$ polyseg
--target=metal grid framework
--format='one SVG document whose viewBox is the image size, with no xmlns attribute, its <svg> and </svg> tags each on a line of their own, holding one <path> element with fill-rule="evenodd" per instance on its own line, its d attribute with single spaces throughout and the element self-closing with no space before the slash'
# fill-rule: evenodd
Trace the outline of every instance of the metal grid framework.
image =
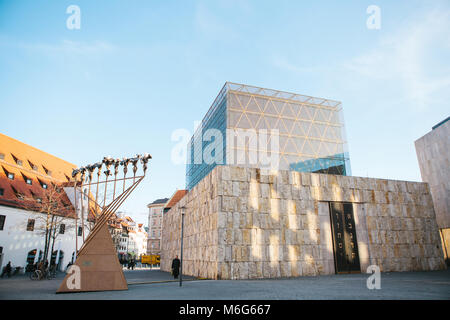
<svg viewBox="0 0 450 320">
<path fill-rule="evenodd" d="M 227 93 L 228 129 L 276 129 L 279 133 L 279 169 L 339 174 L 343 175 L 350 174 L 349 159 L 342 112 L 342 104 L 338 101 L 301 95 L 268 89 L 259 88 L 245 85 L 229 84 L 229 89 Z M 266 150 L 270 150 L 269 145 L 259 145 L 255 151 L 248 140 L 243 149 L 229 142 L 227 147 L 227 153 L 245 150 L 240 153 L 240 157 L 249 157 L 249 151 L 260 152 Z M 261 163 L 255 163 L 252 167 L 262 167 Z M 239 163 L 246 162 L 245 159 L 238 159 Z"/>
<path fill-rule="evenodd" d="M 279 148 L 276 152 L 279 156 L 278 169 L 327 173 L 345 175 L 351 175 L 348 148 L 345 133 L 342 104 L 338 101 L 234 83 L 226 82 L 188 145 L 188 160 L 186 180 L 186 186 L 189 190 L 208 173 L 217 164 L 210 165 L 200 164 L 192 165 L 195 155 L 203 150 L 205 142 L 202 142 L 202 150 L 194 150 L 193 142 L 197 139 L 201 139 L 203 130 L 210 128 L 220 129 L 225 140 L 224 127 L 235 130 L 250 129 L 258 130 L 265 129 L 269 130 L 274 129 L 279 131 Z M 230 153 L 234 153 L 232 158 L 240 165 L 252 167 L 265 167 L 259 161 L 253 162 L 249 161 L 253 154 L 257 155 L 270 149 L 270 137 L 266 145 L 254 144 L 250 140 L 246 141 L 244 146 L 240 146 L 230 139 L 224 143 L 224 156 L 223 163 L 229 164 Z M 223 108 L 227 108 L 224 116 Z"/>
<path fill-rule="evenodd" d="M 223 160 L 219 164 L 225 164 L 226 140 L 226 113 L 227 102 L 224 88 L 222 89 L 214 103 L 192 137 L 188 145 L 188 159 L 186 167 L 186 188 L 190 189 L 195 185 L 215 167 L 219 163 L 206 163 L 202 158 L 204 148 L 211 142 L 203 140 L 203 133 L 208 129 L 217 129 L 221 132 L 223 141 L 222 150 L 218 151 L 217 157 Z"/>
</svg>

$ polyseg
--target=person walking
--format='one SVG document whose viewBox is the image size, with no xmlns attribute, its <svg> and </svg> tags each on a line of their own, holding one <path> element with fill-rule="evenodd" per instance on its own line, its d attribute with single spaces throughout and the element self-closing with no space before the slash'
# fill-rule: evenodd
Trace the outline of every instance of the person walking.
<svg viewBox="0 0 450 320">
<path fill-rule="evenodd" d="M 179 274 L 180 262 L 179 258 L 178 260 L 178 255 L 176 255 L 172 262 L 172 274 L 174 277 L 174 279 L 177 279 Z"/>
<path fill-rule="evenodd" d="M 1 277 L 2 279 L 5 273 L 6 273 L 9 279 L 11 277 L 11 273 L 12 269 L 11 265 L 11 261 L 10 260 L 6 266 L 5 266 L 1 275 Z"/>
<path fill-rule="evenodd" d="M 57 267 L 54 261 L 51 261 L 49 270 L 50 274 L 54 275 L 55 273 L 56 275 L 56 271 Z"/>
</svg>

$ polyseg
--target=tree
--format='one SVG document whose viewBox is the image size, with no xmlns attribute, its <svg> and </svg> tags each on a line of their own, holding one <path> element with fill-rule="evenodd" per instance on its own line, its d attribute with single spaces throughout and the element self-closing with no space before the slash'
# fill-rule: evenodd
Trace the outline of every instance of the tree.
<svg viewBox="0 0 450 320">
<path fill-rule="evenodd" d="M 70 231 L 74 226 L 76 216 L 74 209 L 62 188 L 54 183 L 50 183 L 38 194 L 31 193 L 31 196 L 23 195 L 22 200 L 24 208 L 35 214 L 35 219 L 41 223 L 36 224 L 36 231 L 45 236 L 44 241 L 44 261 L 47 261 L 49 252 L 53 252 L 55 242 L 58 236 L 63 232 Z"/>
</svg>

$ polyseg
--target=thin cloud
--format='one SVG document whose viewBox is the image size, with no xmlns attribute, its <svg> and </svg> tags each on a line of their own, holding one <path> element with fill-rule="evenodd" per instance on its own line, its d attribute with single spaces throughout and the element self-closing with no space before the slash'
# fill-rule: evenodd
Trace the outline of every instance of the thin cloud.
<svg viewBox="0 0 450 320">
<path fill-rule="evenodd" d="M 291 62 L 285 57 L 279 54 L 271 57 L 272 65 L 288 72 L 302 75 L 320 73 L 325 77 L 334 81 L 337 85 L 343 84 L 345 88 L 378 95 L 383 94 L 390 101 L 410 106 L 417 111 L 423 111 L 437 104 L 442 104 L 450 98 L 450 64 L 448 63 L 450 55 L 450 9 L 437 9 L 424 13 L 418 17 L 411 18 L 408 22 L 398 29 L 382 37 L 373 49 L 341 63 L 330 65 L 302 66 Z M 394 91 L 396 96 L 391 96 Z"/>
<path fill-rule="evenodd" d="M 442 64 L 442 54 L 450 55 L 449 45 L 450 39 L 450 10 L 432 10 L 419 19 L 415 19 L 401 29 L 391 35 L 381 38 L 379 45 L 372 51 L 354 58 L 349 62 L 343 64 L 344 69 L 370 79 L 385 81 L 387 85 L 399 86 L 404 99 L 418 110 L 423 110 L 440 101 L 436 96 L 447 95 L 450 91 L 450 66 Z"/>
<path fill-rule="evenodd" d="M 22 49 L 41 53 L 47 55 L 57 55 L 61 54 L 70 55 L 96 55 L 105 53 L 109 53 L 116 49 L 115 46 L 107 42 L 102 41 L 98 41 L 90 43 L 86 42 L 80 42 L 68 40 L 63 40 L 59 43 L 54 44 L 50 43 L 17 43 L 10 45 L 10 46 Z"/>
</svg>

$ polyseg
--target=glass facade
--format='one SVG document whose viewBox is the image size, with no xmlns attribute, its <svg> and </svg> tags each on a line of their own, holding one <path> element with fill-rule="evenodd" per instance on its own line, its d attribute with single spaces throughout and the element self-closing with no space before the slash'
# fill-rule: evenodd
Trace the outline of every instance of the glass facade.
<svg viewBox="0 0 450 320">
<path fill-rule="evenodd" d="M 214 168 L 218 164 L 223 164 L 227 161 L 224 156 L 226 147 L 226 131 L 227 101 L 226 97 L 227 91 L 225 85 L 222 89 L 204 118 L 188 144 L 187 157 L 188 155 L 186 171 L 186 189 L 190 190 L 194 186 Z M 204 133 L 209 129 L 214 129 L 220 132 L 222 139 L 222 147 L 214 149 L 213 152 L 219 152 L 212 155 L 217 159 L 222 159 L 219 161 L 209 162 L 204 159 L 204 153 L 205 149 L 212 141 L 205 139 Z M 216 135 L 214 138 L 219 139 Z"/>
<path fill-rule="evenodd" d="M 346 175 L 351 175 L 348 150 L 345 134 L 342 106 L 340 102 L 332 100 L 307 96 L 251 86 L 227 82 L 222 89 L 188 145 L 188 158 L 186 182 L 187 189 L 191 189 L 218 164 L 224 164 L 264 168 L 268 165 L 262 160 L 261 154 L 268 151 L 276 156 L 276 170 L 291 170 Z M 217 144 L 214 152 L 218 152 L 216 159 L 221 159 L 213 163 L 201 162 L 202 154 L 214 140 L 204 136 L 208 129 L 217 129 L 222 137 L 223 145 Z M 258 134 L 266 130 L 277 133 L 262 140 Z M 241 134 L 245 135 L 240 144 L 237 137 Z M 272 145 L 276 139 L 276 150 Z M 217 134 L 214 139 L 219 139 Z"/>
</svg>

